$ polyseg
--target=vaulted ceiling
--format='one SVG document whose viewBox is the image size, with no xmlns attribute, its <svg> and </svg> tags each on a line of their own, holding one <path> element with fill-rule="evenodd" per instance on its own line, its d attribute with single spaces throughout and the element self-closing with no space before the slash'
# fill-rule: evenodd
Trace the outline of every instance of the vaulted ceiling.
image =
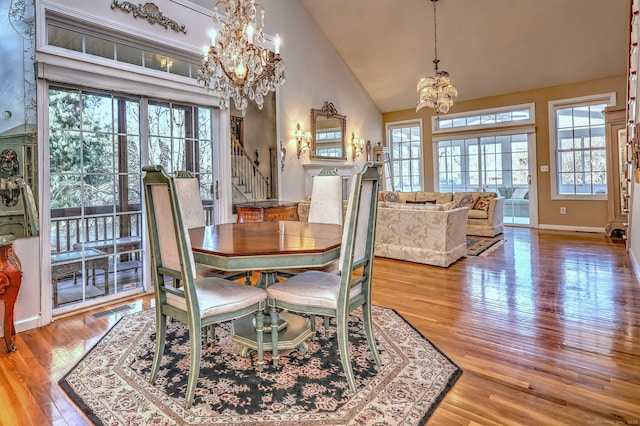
<svg viewBox="0 0 640 426">
<path fill-rule="evenodd" d="M 615 76 L 625 75 L 627 67 L 629 0 L 440 0 L 436 2 L 438 50 L 441 69 L 448 71 L 459 92 L 458 101 Z M 414 108 L 417 100 L 416 85 L 420 77 L 433 74 L 434 44 L 433 2 L 429 0 L 300 0 L 326 35 L 382 112 Z"/>
</svg>

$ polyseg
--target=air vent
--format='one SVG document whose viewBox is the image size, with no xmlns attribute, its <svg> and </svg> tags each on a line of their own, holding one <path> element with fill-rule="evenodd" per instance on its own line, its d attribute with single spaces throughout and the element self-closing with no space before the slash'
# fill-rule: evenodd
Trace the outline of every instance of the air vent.
<svg viewBox="0 0 640 426">
<path fill-rule="evenodd" d="M 115 307 L 89 315 L 96 319 L 102 318 L 116 313 L 129 310 L 133 308 L 133 306 L 129 305 L 122 305 Z"/>
</svg>

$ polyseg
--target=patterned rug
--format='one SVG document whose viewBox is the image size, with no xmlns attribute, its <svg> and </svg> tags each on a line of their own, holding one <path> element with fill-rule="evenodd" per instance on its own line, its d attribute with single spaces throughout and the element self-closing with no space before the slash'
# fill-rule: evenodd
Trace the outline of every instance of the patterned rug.
<svg viewBox="0 0 640 426">
<path fill-rule="evenodd" d="M 341 367 L 333 324 L 325 339 L 321 317 L 317 320 L 318 332 L 305 355 L 296 350 L 281 351 L 279 368 L 272 367 L 270 354 L 265 354 L 265 370 L 259 374 L 254 368 L 256 355 L 253 351 L 250 358 L 241 358 L 239 346 L 232 342 L 227 324 L 216 327 L 217 345 L 204 350 L 194 404 L 187 412 L 183 407 L 189 361 L 188 330 L 178 322 L 170 323 L 165 353 L 156 384 L 151 386 L 148 381 L 154 350 L 155 314 L 153 309 L 125 316 L 102 339 L 60 382 L 61 386 L 94 423 L 100 425 L 124 424 L 193 425 L 352 425 L 423 425 L 463 371 L 394 311 L 374 306 L 373 314 L 375 333 L 383 365 L 377 368 L 369 352 L 360 316 L 350 316 L 350 350 L 358 391 L 355 395 L 350 392 Z"/>
<path fill-rule="evenodd" d="M 471 236 L 467 236 L 467 256 L 476 256 L 483 257 L 487 255 L 491 252 L 503 245 L 506 241 L 502 236 L 492 237 Z"/>
</svg>

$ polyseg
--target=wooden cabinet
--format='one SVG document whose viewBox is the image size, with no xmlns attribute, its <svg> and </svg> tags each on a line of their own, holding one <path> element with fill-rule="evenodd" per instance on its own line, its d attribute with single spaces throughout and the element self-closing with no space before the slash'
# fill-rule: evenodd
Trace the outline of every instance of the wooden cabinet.
<svg viewBox="0 0 640 426">
<path fill-rule="evenodd" d="M 299 221 L 297 210 L 298 202 L 286 202 L 274 200 L 275 201 L 265 201 L 241 204 L 237 204 L 238 223 L 249 222 L 278 221 L 282 220 L 291 221 Z"/>
</svg>

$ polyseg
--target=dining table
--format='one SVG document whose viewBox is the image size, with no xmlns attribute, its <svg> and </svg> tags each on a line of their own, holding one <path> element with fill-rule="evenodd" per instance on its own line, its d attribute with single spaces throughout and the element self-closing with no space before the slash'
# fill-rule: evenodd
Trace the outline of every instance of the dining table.
<svg viewBox="0 0 640 426">
<path fill-rule="evenodd" d="M 259 271 L 259 276 L 256 286 L 265 289 L 279 281 L 278 271 L 292 269 L 324 267 L 339 258 L 342 239 L 342 225 L 294 221 L 270 221 L 263 222 L 228 223 L 190 229 L 189 234 L 195 262 L 213 267 L 225 271 Z M 287 312 L 281 312 L 278 327 L 278 349 L 298 349 L 303 353 L 308 350 L 306 340 L 314 334 L 304 318 Z M 249 351 L 257 349 L 253 316 L 249 316 L 232 322 L 233 341 L 241 345 L 242 349 L 241 355 L 245 357 L 249 355 Z M 264 351 L 272 350 L 271 339 L 264 339 Z M 271 332 L 268 326 L 264 331 Z"/>
</svg>

